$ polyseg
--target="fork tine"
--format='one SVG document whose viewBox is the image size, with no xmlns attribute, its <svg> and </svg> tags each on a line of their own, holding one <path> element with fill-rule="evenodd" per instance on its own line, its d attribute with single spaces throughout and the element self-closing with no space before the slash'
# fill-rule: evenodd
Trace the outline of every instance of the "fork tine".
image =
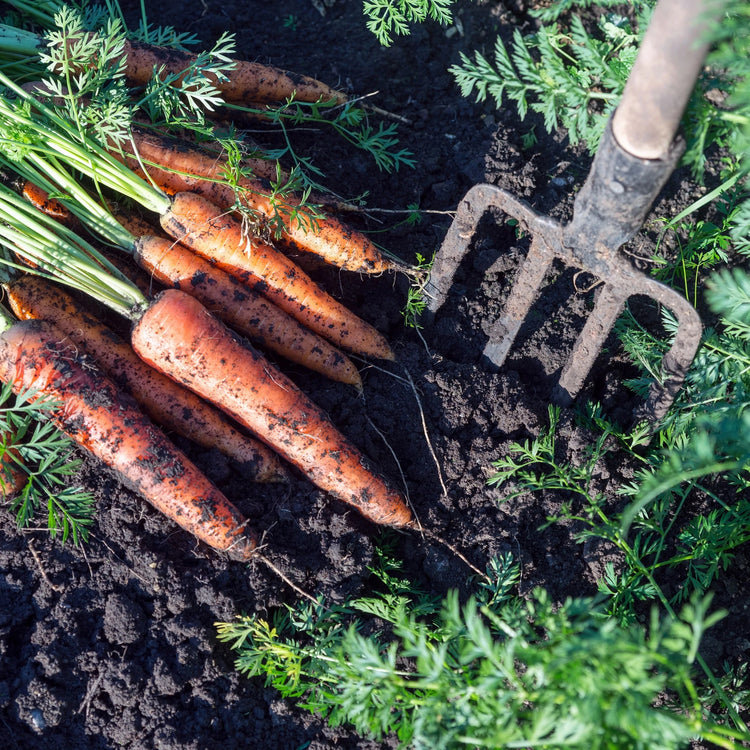
<svg viewBox="0 0 750 750">
<path fill-rule="evenodd" d="M 662 359 L 661 368 L 663 380 L 652 384 L 646 401 L 636 410 L 635 417 L 636 421 L 645 421 L 656 422 L 664 417 L 681 387 L 700 344 L 703 327 L 698 313 L 686 298 L 673 289 L 644 274 L 642 292 L 668 308 L 677 317 L 677 329 L 671 347 Z"/>
<path fill-rule="evenodd" d="M 606 282 L 600 289 L 593 311 L 589 315 L 572 349 L 566 364 L 563 368 L 553 395 L 553 400 L 561 406 L 570 405 L 582 386 L 602 348 L 617 318 L 624 308 L 625 303 L 631 292 L 621 287 L 617 288 Z"/>
<path fill-rule="evenodd" d="M 628 298 L 635 295 L 647 296 L 670 310 L 677 319 L 677 329 L 670 349 L 663 357 L 661 365 L 662 380 L 651 385 L 647 399 L 635 412 L 635 421 L 657 422 L 666 414 L 682 384 L 700 343 L 702 326 L 698 313 L 684 297 L 673 289 L 645 274 L 627 267 L 613 271 L 610 281 L 602 287 L 593 310 L 578 337 L 567 362 L 561 373 L 554 395 L 554 400 L 562 405 L 569 405 L 576 396 L 624 306 Z"/>
<path fill-rule="evenodd" d="M 534 236 L 526 256 L 520 266 L 501 315 L 492 325 L 489 331 L 489 339 L 483 353 L 489 362 L 497 368 L 501 367 L 531 306 L 535 300 L 554 258 L 554 254 L 547 244 L 537 236 Z"/>
<path fill-rule="evenodd" d="M 497 208 L 517 221 L 522 230 L 547 238 L 559 235 L 559 226 L 554 220 L 536 213 L 528 204 L 495 185 L 487 184 L 476 184 L 468 191 L 458 206 L 452 223 L 439 249 L 435 254 L 429 278 L 425 286 L 424 293 L 427 304 L 422 318 L 429 326 L 437 311 L 445 301 L 460 263 L 468 251 L 482 216 L 491 208 Z"/>
</svg>

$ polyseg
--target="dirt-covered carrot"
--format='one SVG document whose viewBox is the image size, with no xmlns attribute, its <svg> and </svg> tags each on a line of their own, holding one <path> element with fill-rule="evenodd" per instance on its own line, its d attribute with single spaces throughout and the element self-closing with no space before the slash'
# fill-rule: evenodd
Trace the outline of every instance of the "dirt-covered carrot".
<svg viewBox="0 0 750 750">
<path fill-rule="evenodd" d="M 88 310 L 58 286 L 38 276 L 24 275 L 4 285 L 8 302 L 16 316 L 21 320 L 40 319 L 52 322 L 72 344 L 91 356 L 114 382 L 133 396 L 145 411 L 158 425 L 182 435 L 207 448 L 215 448 L 244 465 L 249 476 L 258 481 L 281 481 L 288 478 L 288 473 L 277 455 L 256 440 L 242 434 L 223 415 L 194 394 L 147 365 L 136 355 L 129 343 L 101 321 L 100 317 Z"/>
<path fill-rule="evenodd" d="M 400 267 L 364 235 L 333 216 L 318 216 L 311 227 L 292 218 L 300 205 L 300 198 L 291 194 L 275 195 L 269 184 L 263 180 L 238 177 L 234 186 L 227 181 L 227 161 L 222 156 L 202 149 L 194 143 L 166 137 L 140 128 L 133 128 L 133 138 L 136 154 L 122 156 L 131 169 L 138 170 L 144 168 L 149 178 L 169 194 L 185 191 L 198 192 L 223 209 L 230 209 L 239 201 L 250 209 L 270 219 L 280 214 L 290 217 L 284 224 L 279 240 L 281 245 L 294 252 L 311 253 L 330 264 L 352 272 L 376 274 L 395 269 Z"/>
<path fill-rule="evenodd" d="M 400 527 L 412 525 L 412 516 L 402 497 L 369 468 L 364 456 L 341 435 L 328 418 L 293 382 L 271 367 L 263 357 L 236 337 L 194 298 L 177 290 L 166 290 L 153 302 L 135 324 L 132 336 L 133 347 L 143 359 L 217 405 L 271 444 L 321 488 L 350 504 L 376 523 Z"/>
<path fill-rule="evenodd" d="M 358 370 L 348 357 L 327 341 L 310 330 L 265 297 L 252 291 L 235 278 L 177 242 L 151 235 L 139 237 L 135 244 L 134 256 L 138 265 L 163 285 L 183 290 L 200 300 L 207 308 L 236 330 L 248 336 L 253 343 L 265 351 L 271 351 L 332 379 L 361 388 L 362 382 Z"/>
<path fill-rule="evenodd" d="M 338 346 L 366 357 L 393 359 L 393 354 L 386 340 L 379 332 L 325 292 L 305 273 L 289 259 L 271 246 L 246 236 L 239 220 L 223 211 L 204 197 L 192 192 L 181 192 L 173 197 L 170 207 L 160 218 L 162 228 L 175 239 L 265 296 L 309 328 Z"/>
<path fill-rule="evenodd" d="M 248 560 L 256 546 L 256 538 L 239 511 L 166 437 L 115 385 L 89 363 L 83 362 L 74 347 L 61 341 L 59 332 L 46 321 L 26 321 L 14 323 L 8 314 L 3 314 L 0 339 L 0 380 L 10 383 L 15 393 L 34 388 L 39 397 L 51 397 L 63 405 L 50 417 L 55 426 L 114 470 L 126 485 L 140 494 L 162 513 L 207 544 L 240 560 Z"/>
<path fill-rule="evenodd" d="M 137 353 L 148 363 L 211 402 L 252 431 L 269 446 L 298 467 L 316 484 L 376 522 L 398 526 L 410 526 L 414 522 L 404 498 L 368 467 L 365 457 L 336 429 L 330 420 L 297 386 L 202 306 L 198 300 L 179 290 L 167 290 L 150 302 L 134 284 L 105 272 L 97 260 L 97 252 L 84 239 L 35 210 L 12 193 L 3 196 L 0 189 L 0 240 L 37 266 L 37 273 L 44 273 L 91 296 L 131 320 L 135 326 L 130 340 Z"/>
<path fill-rule="evenodd" d="M 72 226 L 75 222 L 75 218 L 62 202 L 51 196 L 44 190 L 28 180 L 24 180 L 21 190 L 23 197 L 38 209 L 42 211 L 59 222 Z"/>
<path fill-rule="evenodd" d="M 257 293 L 233 276 L 177 242 L 156 234 L 159 230 L 139 216 L 117 214 L 116 219 L 134 236 L 131 251 L 137 265 L 163 286 L 181 289 L 196 297 L 212 312 L 237 331 L 249 337 L 252 343 L 264 350 L 273 352 L 296 364 L 300 364 L 329 378 L 361 388 L 362 382 L 358 370 L 348 357 L 326 340 L 316 334 L 262 295 Z"/>
<path fill-rule="evenodd" d="M 343 104 L 348 100 L 345 94 L 314 78 L 256 62 L 234 59 L 226 78 L 220 78 L 210 73 L 206 75 L 227 101 L 232 103 L 275 102 L 291 99 L 308 102 L 333 101 Z M 173 77 L 178 82 L 182 74 L 195 66 L 197 56 L 188 52 L 160 47 L 133 40 L 125 40 L 123 53 L 125 61 L 124 75 L 132 85 L 146 85 L 156 73 L 160 78 Z"/>
</svg>

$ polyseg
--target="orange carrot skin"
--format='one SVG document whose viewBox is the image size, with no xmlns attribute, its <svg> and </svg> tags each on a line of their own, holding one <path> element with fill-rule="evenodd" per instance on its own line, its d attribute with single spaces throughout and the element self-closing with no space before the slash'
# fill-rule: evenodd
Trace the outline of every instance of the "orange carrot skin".
<svg viewBox="0 0 750 750">
<path fill-rule="evenodd" d="M 223 209 L 229 209 L 235 205 L 235 192 L 225 181 L 226 160 L 219 155 L 207 151 L 194 144 L 134 128 L 133 135 L 139 156 L 150 178 L 164 191 L 171 194 L 184 191 L 198 192 Z M 295 252 L 313 253 L 332 265 L 354 272 L 372 274 L 379 274 L 399 267 L 363 234 L 332 216 L 321 216 L 313 228 L 306 229 L 294 221 L 288 222 L 280 240 L 281 244 Z M 269 198 L 270 187 L 267 181 L 239 178 L 243 204 L 269 218 L 275 214 Z M 290 211 L 300 205 L 299 197 L 286 196 L 286 210 Z M 141 164 L 135 158 L 127 158 L 126 162 L 134 170 L 141 172 Z M 285 210 L 283 201 L 279 199 L 278 208 Z"/>
<path fill-rule="evenodd" d="M 359 510 L 364 516 L 377 523 L 399 527 L 411 526 L 413 518 L 403 498 L 368 467 L 365 457 L 345 439 L 322 411 L 286 377 L 272 366 L 257 352 L 233 334 L 191 296 L 177 290 L 167 290 L 157 297 L 133 328 L 132 346 L 147 362 L 218 406 L 247 427 L 305 473 L 313 483 Z"/>
<path fill-rule="evenodd" d="M 289 478 L 288 472 L 277 455 L 256 440 L 242 434 L 218 411 L 189 391 L 147 365 L 137 356 L 130 345 L 62 289 L 37 276 L 28 275 L 19 278 L 5 286 L 9 304 L 20 320 L 43 319 L 52 322 L 63 335 L 85 353 L 90 354 L 117 385 L 132 395 L 155 422 L 182 435 L 207 448 L 216 448 L 244 465 L 249 477 L 262 482 L 282 481 Z"/>
<path fill-rule="evenodd" d="M 138 265 L 164 285 L 183 290 L 200 300 L 202 304 L 228 324 L 251 339 L 252 343 L 263 349 L 272 351 L 296 363 L 301 364 L 332 379 L 361 388 L 362 382 L 358 371 L 350 359 L 332 345 L 305 327 L 270 301 L 247 288 L 238 280 L 178 243 L 155 236 L 141 236 L 136 243 L 135 256 Z"/>
<path fill-rule="evenodd" d="M 81 360 L 74 349 L 60 341 L 60 334 L 46 321 L 33 320 L 16 323 L 0 336 L 0 380 L 10 382 L 15 393 L 34 387 L 39 395 L 53 398 L 64 405 L 50 418 L 54 425 L 114 470 L 126 485 L 143 496 L 159 511 L 214 549 L 227 552 L 233 559 L 248 560 L 258 542 L 239 511 L 227 499 L 110 380 Z"/>
<path fill-rule="evenodd" d="M 133 254 L 138 266 L 163 285 L 183 290 L 200 300 L 202 304 L 228 324 L 251 339 L 253 343 L 337 381 L 353 385 L 358 389 L 362 388 L 361 376 L 351 360 L 330 343 L 304 326 L 291 315 L 229 274 L 179 243 L 153 234 L 155 229 L 146 221 L 134 215 L 118 216 L 118 221 L 137 238 Z"/>
<path fill-rule="evenodd" d="M 214 85 L 220 90 L 227 101 L 235 103 L 284 101 L 288 98 L 309 102 L 332 100 L 342 104 L 347 101 L 346 95 L 313 78 L 253 62 L 237 60 L 229 73 L 229 80 L 219 80 L 212 74 L 207 74 Z M 131 40 L 127 40 L 124 49 L 127 65 L 126 76 L 130 82 L 136 85 L 144 85 L 151 79 L 155 67 L 163 70 L 162 77 L 182 74 L 195 60 L 195 55 L 174 49 L 168 49 Z"/>
<path fill-rule="evenodd" d="M 73 226 L 75 223 L 75 218 L 67 208 L 58 200 L 50 197 L 48 193 L 41 188 L 27 180 L 23 183 L 22 192 L 23 197 L 36 208 L 51 218 L 67 226 Z"/>
<path fill-rule="evenodd" d="M 325 292 L 306 274 L 288 258 L 269 245 L 251 240 L 244 236 L 240 222 L 201 196 L 194 193 L 186 192 L 174 195 L 170 209 L 160 217 L 162 228 L 175 239 L 237 278 L 269 299 L 309 328 L 338 346 L 366 357 L 393 359 L 393 354 L 385 338 L 372 326 L 361 319 Z"/>
</svg>

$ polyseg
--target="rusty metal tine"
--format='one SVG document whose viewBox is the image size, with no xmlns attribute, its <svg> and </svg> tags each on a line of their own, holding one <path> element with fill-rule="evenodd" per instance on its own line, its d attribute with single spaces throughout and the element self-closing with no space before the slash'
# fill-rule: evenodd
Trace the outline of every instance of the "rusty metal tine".
<svg viewBox="0 0 750 750">
<path fill-rule="evenodd" d="M 624 308 L 625 303 L 631 292 L 623 287 L 605 283 L 600 290 L 593 310 L 590 314 L 572 349 L 566 364 L 561 372 L 557 385 L 553 393 L 553 400 L 561 406 L 570 405 L 582 386 L 618 317 Z"/>
<path fill-rule="evenodd" d="M 439 249 L 434 256 L 428 280 L 424 290 L 426 304 L 423 316 L 425 322 L 430 323 L 436 311 L 444 304 L 459 265 L 464 256 L 477 227 L 479 220 L 490 204 L 489 193 L 492 186 L 481 184 L 473 187 L 467 192 L 458 206 L 452 223 Z"/>
<path fill-rule="evenodd" d="M 495 207 L 518 220 L 523 229 L 534 232 L 547 229 L 547 233 L 558 224 L 546 217 L 539 215 L 527 204 L 501 188 L 488 184 L 477 184 L 470 189 L 459 204 L 451 226 L 434 258 L 429 278 L 424 290 L 426 304 L 423 319 L 425 323 L 430 324 L 436 312 L 445 302 L 456 272 L 469 247 L 481 218 L 490 208 Z"/>
<path fill-rule="evenodd" d="M 635 420 L 656 422 L 664 417 L 681 387 L 700 344 L 703 327 L 699 314 L 685 297 L 673 289 L 644 274 L 641 280 L 644 288 L 633 293 L 647 295 L 670 310 L 677 319 L 677 327 L 671 347 L 662 359 L 661 367 L 662 381 L 656 381 L 651 385 L 647 399 L 635 412 Z"/>
<path fill-rule="evenodd" d="M 525 259 L 521 264 L 500 317 L 493 323 L 488 333 L 489 340 L 484 349 L 484 356 L 498 369 L 503 363 L 530 308 L 534 302 L 555 256 L 554 251 L 535 234 Z"/>
<path fill-rule="evenodd" d="M 671 348 L 662 359 L 661 368 L 662 380 L 653 382 L 646 400 L 635 412 L 636 422 L 647 420 L 655 424 L 666 414 L 682 384 L 700 343 L 702 324 L 698 313 L 681 294 L 641 272 L 626 267 L 619 271 L 615 271 L 610 281 L 600 291 L 595 306 L 577 340 L 559 379 L 554 395 L 554 400 L 562 405 L 570 404 L 578 392 L 625 303 L 628 298 L 635 295 L 643 295 L 651 298 L 671 311 L 677 319 L 677 328 Z"/>
</svg>

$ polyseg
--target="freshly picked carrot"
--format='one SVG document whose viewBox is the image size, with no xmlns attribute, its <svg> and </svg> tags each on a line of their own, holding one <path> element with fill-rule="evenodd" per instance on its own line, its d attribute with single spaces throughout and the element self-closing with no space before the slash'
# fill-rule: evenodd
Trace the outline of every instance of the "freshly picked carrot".
<svg viewBox="0 0 750 750">
<path fill-rule="evenodd" d="M 314 78 L 260 63 L 242 60 L 227 60 L 224 74 L 206 73 L 207 77 L 228 103 L 246 104 L 297 100 L 307 102 L 332 101 L 341 104 L 348 102 L 347 95 Z M 126 38 L 124 43 L 123 56 L 125 64 L 125 75 L 131 84 L 144 86 L 148 84 L 155 74 L 162 79 L 168 79 L 177 84 L 184 83 L 186 77 L 194 70 L 199 59 L 197 55 L 176 49 L 160 47 Z"/>
<path fill-rule="evenodd" d="M 278 240 L 282 246 L 293 252 L 313 254 L 331 265 L 356 273 L 377 274 L 404 267 L 385 254 L 363 234 L 336 218 L 317 213 L 307 221 L 300 221 L 295 218 L 301 203 L 300 197 L 289 193 L 275 194 L 268 182 L 239 175 L 230 178 L 227 159 L 221 155 L 202 149 L 198 145 L 162 135 L 134 126 L 132 146 L 124 144 L 118 152 L 131 169 L 145 172 L 148 178 L 169 194 L 187 191 L 198 192 L 226 211 L 239 204 L 273 222 L 281 215 L 282 220 Z"/>
<path fill-rule="evenodd" d="M 133 347 L 144 360 L 205 398 L 211 400 L 278 450 L 292 463 L 302 470 L 316 485 L 348 503 L 376 523 L 400 527 L 412 525 L 413 520 L 403 498 L 372 470 L 364 456 L 343 437 L 325 414 L 286 377 L 272 368 L 262 356 L 236 338 L 194 298 L 177 290 L 167 290 L 157 297 L 134 325 L 132 339 Z"/>
<path fill-rule="evenodd" d="M 256 440 L 242 434 L 218 411 L 189 391 L 147 365 L 137 356 L 130 345 L 96 316 L 55 284 L 40 277 L 26 274 L 4 284 L 7 300 L 19 320 L 40 319 L 53 323 L 69 341 L 83 352 L 89 354 L 114 382 L 133 396 L 152 419 L 163 428 L 172 430 L 207 448 L 215 448 L 244 465 L 248 477 L 263 482 L 288 479 L 288 472 L 277 455 Z"/>
<path fill-rule="evenodd" d="M 115 217 L 125 229 L 134 234 L 127 248 L 140 268 L 146 271 L 150 277 L 165 286 L 180 289 L 196 297 L 205 306 L 238 332 L 248 336 L 253 344 L 337 381 L 349 384 L 361 389 L 362 383 L 358 370 L 348 357 L 326 340 L 312 331 L 261 294 L 246 286 L 235 277 L 175 241 L 156 235 L 158 229 L 136 216 L 119 214 Z"/>
<path fill-rule="evenodd" d="M 11 193 L 0 204 L 0 236 L 20 257 L 27 258 L 40 274 L 44 273 L 91 296 L 131 320 L 134 325 L 131 342 L 139 357 L 225 411 L 302 471 L 322 489 L 354 507 L 376 523 L 409 527 L 414 521 L 403 497 L 370 468 L 364 456 L 336 429 L 330 420 L 296 385 L 210 313 L 194 298 L 174 288 L 150 302 L 134 284 L 105 271 L 96 261 L 97 252 L 72 231 L 41 214 Z M 81 145 L 63 139 L 57 142 L 61 152 L 71 150 L 92 163 L 97 174 L 105 175 L 105 161 L 96 168 L 93 151 L 80 153 Z M 131 173 L 123 174 L 123 179 L 131 179 Z M 125 168 L 115 161 L 121 171 Z"/>
<path fill-rule="evenodd" d="M 9 383 L 16 394 L 33 388 L 39 397 L 50 397 L 61 403 L 61 407 L 49 416 L 55 426 L 114 470 L 126 485 L 140 494 L 162 513 L 212 547 L 240 560 L 248 560 L 256 546 L 256 539 L 242 515 L 227 499 L 137 408 L 119 389 L 88 362 L 84 363 L 74 347 L 61 341 L 61 334 L 45 321 L 14 322 L 8 312 L 0 311 L 0 380 Z"/>
<path fill-rule="evenodd" d="M 367 357 L 392 360 L 394 356 L 385 338 L 372 326 L 356 316 L 342 304 L 331 297 L 294 263 L 270 245 L 246 236 L 240 221 L 197 193 L 185 191 L 173 195 L 169 207 L 160 216 L 161 226 L 170 236 L 259 292 L 316 333 L 348 351 Z"/>
</svg>

